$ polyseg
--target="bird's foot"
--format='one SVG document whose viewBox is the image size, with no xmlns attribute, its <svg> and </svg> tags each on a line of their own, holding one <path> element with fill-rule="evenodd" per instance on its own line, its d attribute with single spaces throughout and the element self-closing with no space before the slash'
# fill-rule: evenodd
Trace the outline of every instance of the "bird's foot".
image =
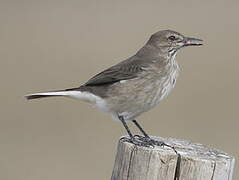
<svg viewBox="0 0 239 180">
<path fill-rule="evenodd" d="M 135 137 L 123 137 L 119 140 L 123 140 L 123 141 L 131 143 L 137 146 L 150 147 L 154 147 L 154 144 L 150 143 L 152 142 L 147 141 L 143 141 L 139 139 L 134 136 Z"/>
<path fill-rule="evenodd" d="M 134 138 L 141 141 L 142 142 L 144 142 L 150 144 L 152 146 L 165 146 L 166 144 L 162 141 L 155 140 L 149 137 L 142 136 L 138 135 L 135 135 Z"/>
<path fill-rule="evenodd" d="M 177 155 L 178 153 L 173 146 L 166 144 L 165 142 L 156 140 L 149 137 L 142 136 L 138 135 L 134 135 L 133 137 L 122 137 L 121 140 L 131 143 L 135 144 L 134 145 L 146 147 L 153 147 L 158 146 L 162 147 L 163 146 L 171 148 Z"/>
<path fill-rule="evenodd" d="M 156 140 L 149 137 L 142 136 L 138 135 L 136 135 L 133 137 L 139 141 L 143 142 L 143 144 L 147 144 L 145 145 L 153 147 L 156 146 L 163 146 L 171 148 L 177 155 L 178 153 L 173 146 L 166 144 L 165 142 Z"/>
</svg>

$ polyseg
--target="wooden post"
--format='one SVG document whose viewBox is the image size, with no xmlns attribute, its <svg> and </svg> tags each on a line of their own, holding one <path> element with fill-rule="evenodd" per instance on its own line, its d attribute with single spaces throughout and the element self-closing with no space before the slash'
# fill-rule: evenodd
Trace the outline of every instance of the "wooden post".
<svg viewBox="0 0 239 180">
<path fill-rule="evenodd" d="M 116 158 L 111 180 L 232 180 L 233 169 L 235 160 L 233 157 L 221 151 L 215 149 L 209 148 L 200 144 L 192 143 L 187 141 L 169 138 L 152 137 L 155 139 L 162 141 L 171 146 L 175 147 L 177 154 L 171 148 L 167 147 L 161 147 L 155 146 L 154 148 L 150 147 L 141 147 L 125 141 L 120 139 L 119 141 Z"/>
</svg>

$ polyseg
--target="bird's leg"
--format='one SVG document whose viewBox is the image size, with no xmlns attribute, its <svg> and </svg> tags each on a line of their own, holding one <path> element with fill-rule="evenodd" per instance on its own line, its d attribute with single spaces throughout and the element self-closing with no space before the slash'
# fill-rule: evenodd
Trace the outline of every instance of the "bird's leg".
<svg viewBox="0 0 239 180">
<path fill-rule="evenodd" d="M 138 128 L 142 133 L 144 136 L 144 137 L 137 135 L 133 136 L 135 137 L 142 141 L 143 141 L 146 146 L 155 146 L 153 145 L 161 146 L 165 146 L 171 148 L 177 155 L 178 153 L 174 147 L 165 143 L 162 141 L 158 141 L 151 138 L 150 137 L 143 129 L 140 125 L 136 120 L 133 120 L 133 122 Z"/>
<path fill-rule="evenodd" d="M 132 143 L 139 146 L 145 146 L 150 147 L 148 146 L 152 146 L 154 145 L 150 144 L 147 142 L 139 140 L 136 139 L 131 132 L 126 122 L 125 123 L 125 119 L 121 116 L 118 116 L 120 120 L 124 126 L 127 132 L 130 137 L 130 139 L 129 139 L 125 137 L 122 138 L 122 139 Z"/>
<path fill-rule="evenodd" d="M 170 146 L 166 144 L 162 141 L 158 141 L 151 138 L 150 137 L 143 129 L 140 125 L 136 120 L 132 120 L 132 121 L 138 128 L 142 133 L 144 136 L 144 137 L 137 135 L 135 135 L 135 137 L 142 141 L 151 146 L 157 145 L 158 146 Z"/>
<path fill-rule="evenodd" d="M 130 139 L 124 137 L 121 139 L 123 139 L 136 145 L 141 146 L 150 147 L 154 147 L 154 145 L 161 146 L 165 146 L 170 147 L 176 152 L 174 148 L 169 145 L 165 144 L 164 142 L 155 140 L 149 137 L 149 136 L 143 129 L 136 120 L 133 120 L 133 121 L 135 124 L 140 130 L 143 133 L 144 137 L 138 135 L 134 136 L 133 135 L 130 130 L 124 118 L 125 117 L 119 116 L 118 117 L 124 126 L 127 132 L 130 137 Z"/>
<path fill-rule="evenodd" d="M 148 134 L 147 134 L 136 120 L 132 120 L 132 121 L 138 128 L 146 138 L 150 138 Z"/>
<path fill-rule="evenodd" d="M 124 127 L 126 130 L 131 139 L 133 139 L 134 138 L 126 122 L 125 123 L 125 118 L 124 120 L 123 116 L 118 116 L 120 120 L 124 126 Z"/>
</svg>

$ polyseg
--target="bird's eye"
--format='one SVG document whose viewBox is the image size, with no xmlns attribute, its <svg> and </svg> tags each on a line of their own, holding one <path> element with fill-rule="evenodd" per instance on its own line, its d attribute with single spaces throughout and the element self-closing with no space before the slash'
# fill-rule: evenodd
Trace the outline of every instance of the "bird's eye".
<svg viewBox="0 0 239 180">
<path fill-rule="evenodd" d="M 169 36 L 168 39 L 172 41 L 173 41 L 177 38 L 176 37 L 172 35 L 173 36 Z"/>
</svg>

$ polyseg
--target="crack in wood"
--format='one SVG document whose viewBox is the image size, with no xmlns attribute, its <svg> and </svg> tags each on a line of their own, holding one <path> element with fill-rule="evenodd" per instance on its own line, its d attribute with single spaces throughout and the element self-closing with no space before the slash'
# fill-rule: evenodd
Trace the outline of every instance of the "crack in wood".
<svg viewBox="0 0 239 180">
<path fill-rule="evenodd" d="M 175 169 L 174 180 L 179 180 L 180 174 L 181 159 L 181 156 L 178 152 L 177 154 L 177 158 L 176 167 Z"/>
<path fill-rule="evenodd" d="M 214 162 L 213 165 L 213 170 L 211 180 L 215 179 L 214 178 L 215 171 L 216 167 L 216 162 Z"/>
</svg>

